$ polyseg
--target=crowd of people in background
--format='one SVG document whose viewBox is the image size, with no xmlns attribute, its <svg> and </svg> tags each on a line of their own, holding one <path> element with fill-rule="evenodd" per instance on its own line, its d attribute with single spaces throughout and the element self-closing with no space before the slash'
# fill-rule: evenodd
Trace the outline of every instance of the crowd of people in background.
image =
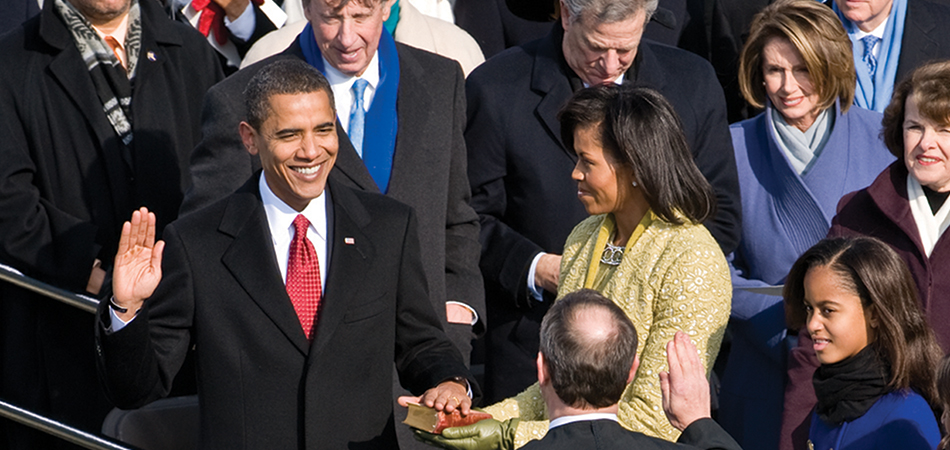
<svg viewBox="0 0 950 450">
<path fill-rule="evenodd" d="M 167 396 L 198 395 L 201 421 L 193 424 L 200 448 L 427 448 L 484 449 L 665 446 L 671 441 L 703 448 L 783 449 L 950 449 L 950 259 L 950 51 L 950 1 L 926 0 L 6 0 L 0 14 L 0 265 L 58 288 L 98 299 L 98 312 L 90 314 L 10 283 L 0 283 L 0 399 L 97 435 L 112 408 L 133 409 Z M 399 423 L 408 401 L 450 413 L 482 406 L 494 419 L 428 436 Z M 40 431 L 0 418 L 0 449 L 77 448 Z"/>
</svg>

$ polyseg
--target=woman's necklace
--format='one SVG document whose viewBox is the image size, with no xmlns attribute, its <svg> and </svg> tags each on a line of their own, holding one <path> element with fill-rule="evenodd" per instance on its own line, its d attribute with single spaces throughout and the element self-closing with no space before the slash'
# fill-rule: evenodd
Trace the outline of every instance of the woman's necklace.
<svg viewBox="0 0 950 450">
<path fill-rule="evenodd" d="M 623 257 L 624 247 L 620 246 L 616 246 L 611 243 L 611 239 L 609 239 L 603 251 L 600 261 L 602 263 L 613 266 L 617 266 L 620 264 Z"/>
</svg>

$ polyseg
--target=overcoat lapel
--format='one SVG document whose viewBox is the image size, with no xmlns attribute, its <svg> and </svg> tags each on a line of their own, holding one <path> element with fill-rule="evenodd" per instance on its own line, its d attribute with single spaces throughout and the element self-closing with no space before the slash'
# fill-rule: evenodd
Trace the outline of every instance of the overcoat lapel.
<svg viewBox="0 0 950 450">
<path fill-rule="evenodd" d="M 862 153 L 866 153 L 871 149 L 861 148 L 859 142 L 864 143 L 860 135 L 863 131 L 856 120 L 850 120 L 854 115 L 840 114 L 840 106 L 837 102 L 832 107 L 835 114 L 835 119 L 831 134 L 821 152 L 812 166 L 802 179 L 806 189 L 814 197 L 815 207 L 822 211 L 827 231 L 836 212 L 836 206 L 841 197 L 851 191 L 846 186 L 846 182 L 855 175 L 847 172 L 853 170 L 854 164 L 849 165 L 849 161 L 855 161 L 866 156 Z M 826 209 L 822 209 L 823 204 Z"/>
<path fill-rule="evenodd" d="M 553 29 L 541 44 L 539 51 L 535 57 L 532 70 L 531 89 L 541 94 L 542 98 L 535 111 L 547 131 L 565 153 L 572 161 L 576 161 L 576 156 L 573 149 L 567 149 L 561 139 L 560 124 L 556 115 L 573 94 L 569 79 L 557 62 L 563 59 L 560 53 L 562 33 L 559 24 L 555 24 Z"/>
<path fill-rule="evenodd" d="M 932 30 L 939 25 L 926 6 L 916 1 L 909 1 L 907 6 L 908 10 L 905 21 L 904 34 L 902 40 L 901 53 L 898 63 L 898 71 L 895 82 L 899 82 L 915 68 L 917 62 L 931 60 L 933 55 L 940 54 L 939 48 L 942 45 L 934 40 Z"/>
<path fill-rule="evenodd" d="M 757 173 L 769 192 L 774 193 L 770 197 L 772 212 L 784 231 L 783 235 L 798 254 L 803 252 L 816 242 L 826 236 L 831 220 L 825 217 L 818 203 L 797 173 L 791 166 L 786 156 L 775 143 L 778 137 L 773 135 L 771 114 L 768 110 L 760 119 L 761 126 L 756 127 L 759 145 L 752 148 L 767 149 L 766 151 L 751 151 L 748 157 L 752 166 Z"/>
<path fill-rule="evenodd" d="M 338 120 L 336 126 L 337 130 L 339 146 L 337 159 L 333 168 L 333 171 L 343 176 L 351 181 L 357 187 L 365 191 L 379 193 L 380 191 L 361 158 L 356 152 L 346 133 Z"/>
<path fill-rule="evenodd" d="M 181 36 L 174 29 L 169 26 L 171 22 L 164 19 L 164 13 L 160 11 L 151 11 L 158 7 L 148 0 L 140 0 L 142 27 L 142 40 L 139 57 L 136 66 L 136 72 L 133 81 L 133 105 L 137 97 L 134 93 L 145 89 L 152 77 L 162 73 L 162 67 L 168 57 L 164 47 L 168 45 L 181 46 L 182 42 Z M 152 17 L 159 17 L 163 20 L 151 20 Z"/>
<path fill-rule="evenodd" d="M 898 160 L 881 173 L 878 177 L 868 188 L 868 194 L 880 210 L 891 222 L 895 224 L 909 237 L 914 241 L 917 255 L 921 261 L 922 265 L 926 265 L 926 253 L 923 247 L 919 231 L 909 205 L 907 189 L 907 180 L 908 172 L 902 160 Z"/>
<path fill-rule="evenodd" d="M 650 46 L 641 44 L 638 48 L 638 52 L 630 69 L 625 73 L 624 80 L 624 84 L 631 83 L 635 86 L 640 87 L 647 87 L 663 93 L 668 81 L 672 76 L 666 73 L 665 65 L 659 61 Z"/>
<path fill-rule="evenodd" d="M 255 176 L 237 192 L 230 199 L 219 226 L 220 232 L 233 237 L 233 241 L 222 257 L 222 262 L 249 296 L 302 354 L 307 355 L 309 345 L 280 276 L 276 258 L 271 243 L 272 239 L 267 223 L 257 186 L 258 176 Z"/>
<path fill-rule="evenodd" d="M 390 194 L 419 185 L 417 167 L 423 167 L 436 163 L 427 159 L 447 156 L 454 144 L 450 142 L 436 142 L 426 137 L 425 131 L 442 128 L 431 122 L 438 121 L 447 121 L 450 127 L 452 118 L 444 115 L 444 111 L 433 111 L 429 95 L 417 95 L 430 91 L 424 83 L 426 76 L 424 69 L 409 52 L 399 51 L 400 74 L 397 103 L 398 128 L 391 176 L 388 190 Z M 429 148 L 444 149 L 441 155 L 433 155 Z M 425 147 L 410 149 L 405 148 L 412 145 Z M 401 44 L 397 44 L 397 49 L 402 49 Z M 436 115 L 443 112 L 441 117 Z"/>
<path fill-rule="evenodd" d="M 345 187 L 333 188 L 339 184 L 331 181 L 328 186 L 333 207 L 333 220 L 330 246 L 332 248 L 323 299 L 316 327 L 316 334 L 309 360 L 309 364 L 318 359 L 321 352 L 330 340 L 355 298 L 359 297 L 360 287 L 370 281 L 363 279 L 367 267 L 372 263 L 375 253 L 371 239 L 361 231 L 370 221 L 370 216 L 363 206 L 351 191 Z"/>
</svg>

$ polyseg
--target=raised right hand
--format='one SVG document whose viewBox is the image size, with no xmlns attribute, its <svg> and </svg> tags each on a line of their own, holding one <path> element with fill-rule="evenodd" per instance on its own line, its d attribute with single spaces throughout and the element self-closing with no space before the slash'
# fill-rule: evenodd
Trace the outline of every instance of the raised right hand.
<svg viewBox="0 0 950 450">
<path fill-rule="evenodd" d="M 116 313 L 122 320 L 127 321 L 133 318 L 144 302 L 155 290 L 162 276 L 161 265 L 164 241 L 155 242 L 156 230 L 156 219 L 154 214 L 143 207 L 133 213 L 131 220 L 123 224 L 118 250 L 115 260 L 113 272 L 113 292 L 116 304 L 129 310 L 123 314 Z"/>
<path fill-rule="evenodd" d="M 711 417 L 710 391 L 705 369 L 701 361 L 696 346 L 692 343 L 687 334 L 681 331 L 677 331 L 673 339 L 668 342 L 666 346 L 669 371 L 659 372 L 663 408 L 671 424 L 680 431 L 685 430 L 690 424 L 699 419 Z"/>
</svg>

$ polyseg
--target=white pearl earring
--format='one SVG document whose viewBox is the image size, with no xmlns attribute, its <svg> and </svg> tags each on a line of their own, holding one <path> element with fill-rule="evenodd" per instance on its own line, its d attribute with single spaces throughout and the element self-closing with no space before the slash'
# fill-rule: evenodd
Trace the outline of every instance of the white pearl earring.
<svg viewBox="0 0 950 450">
<path fill-rule="evenodd" d="M 638 185 L 639 184 L 635 181 L 632 181 L 632 185 L 633 187 L 637 187 Z"/>
</svg>

